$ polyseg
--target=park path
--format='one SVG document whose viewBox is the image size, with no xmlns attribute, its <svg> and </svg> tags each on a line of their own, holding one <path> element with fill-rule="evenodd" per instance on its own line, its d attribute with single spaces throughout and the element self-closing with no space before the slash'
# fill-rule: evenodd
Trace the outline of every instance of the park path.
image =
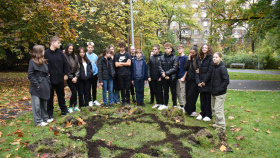
<svg viewBox="0 0 280 158">
<path fill-rule="evenodd" d="M 228 68 L 228 72 L 234 72 L 249 73 L 264 74 L 276 75 L 280 75 L 280 71 L 271 71 L 257 70 L 242 69 L 232 69 Z"/>
</svg>

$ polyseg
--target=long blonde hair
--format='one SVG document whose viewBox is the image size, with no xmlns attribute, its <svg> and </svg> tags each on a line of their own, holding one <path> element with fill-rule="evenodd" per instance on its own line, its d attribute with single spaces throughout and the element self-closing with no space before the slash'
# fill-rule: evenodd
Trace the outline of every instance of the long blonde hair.
<svg viewBox="0 0 280 158">
<path fill-rule="evenodd" d="M 44 53 L 43 53 L 45 49 L 43 45 L 35 45 L 33 48 L 33 50 L 31 54 L 31 57 L 32 59 L 37 65 L 42 66 L 44 62 L 45 63 L 47 64 L 46 58 L 45 60 L 44 58 Z"/>
</svg>

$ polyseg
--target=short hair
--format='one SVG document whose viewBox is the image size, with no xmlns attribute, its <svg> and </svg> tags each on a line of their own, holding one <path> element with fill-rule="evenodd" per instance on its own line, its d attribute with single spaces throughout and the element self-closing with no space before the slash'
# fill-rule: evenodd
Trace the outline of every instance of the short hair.
<svg viewBox="0 0 280 158">
<path fill-rule="evenodd" d="M 51 44 L 57 41 L 61 41 L 61 40 L 58 36 L 54 36 L 50 38 L 50 45 L 53 45 Z"/>
<path fill-rule="evenodd" d="M 135 53 L 136 54 L 140 53 L 143 54 L 141 49 L 137 49 Z"/>
<path fill-rule="evenodd" d="M 179 44 L 179 46 L 178 44 L 176 48 L 178 49 L 179 47 L 183 48 L 185 47 L 181 44 Z"/>
<path fill-rule="evenodd" d="M 113 44 L 111 44 L 107 47 L 110 49 L 111 47 L 115 48 Z"/>
<path fill-rule="evenodd" d="M 94 46 L 94 43 L 90 41 L 91 42 L 87 42 L 87 46 L 91 45 Z"/>
<path fill-rule="evenodd" d="M 217 54 L 221 59 L 223 56 L 221 52 L 220 52 L 216 52 L 213 54 Z"/>
<path fill-rule="evenodd" d="M 168 47 L 172 48 L 174 46 L 170 43 L 166 43 L 165 42 L 164 47 Z"/>
<path fill-rule="evenodd" d="M 152 47 L 156 47 L 159 51 L 160 50 L 160 46 L 157 44 Z"/>
<path fill-rule="evenodd" d="M 123 41 L 122 41 L 118 43 L 118 46 L 121 47 L 126 47 L 126 43 Z"/>
</svg>

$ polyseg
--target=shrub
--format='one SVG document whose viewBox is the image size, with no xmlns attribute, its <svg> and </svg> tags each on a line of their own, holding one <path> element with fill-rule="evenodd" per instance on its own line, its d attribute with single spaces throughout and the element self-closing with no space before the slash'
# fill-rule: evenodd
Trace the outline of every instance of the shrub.
<svg viewBox="0 0 280 158">
<path fill-rule="evenodd" d="M 258 56 L 257 56 L 253 54 L 236 54 L 234 55 L 224 55 L 223 59 L 224 63 L 228 66 L 226 67 L 230 67 L 230 64 L 233 63 L 245 63 L 245 68 L 252 69 L 257 68 L 258 66 Z"/>
</svg>

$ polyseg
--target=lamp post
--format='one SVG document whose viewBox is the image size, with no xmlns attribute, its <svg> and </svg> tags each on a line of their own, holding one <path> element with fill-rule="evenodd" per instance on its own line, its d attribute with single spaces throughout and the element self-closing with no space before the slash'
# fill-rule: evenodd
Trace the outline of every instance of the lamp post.
<svg viewBox="0 0 280 158">
<path fill-rule="evenodd" d="M 134 35 L 133 22 L 133 15 L 132 4 L 132 0 L 130 0 L 130 5 L 131 19 L 131 34 L 132 42 L 132 46 L 134 46 Z"/>
</svg>

